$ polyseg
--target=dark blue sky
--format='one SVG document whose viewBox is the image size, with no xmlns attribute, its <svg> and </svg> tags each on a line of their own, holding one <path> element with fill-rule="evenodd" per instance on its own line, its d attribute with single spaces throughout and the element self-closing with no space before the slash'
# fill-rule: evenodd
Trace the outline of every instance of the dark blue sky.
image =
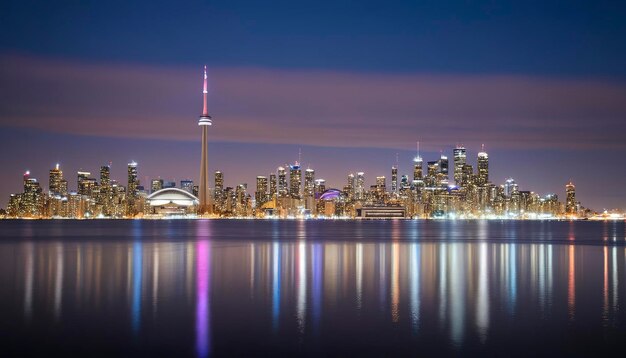
<svg viewBox="0 0 626 358">
<path fill-rule="evenodd" d="M 211 170 L 227 168 L 227 184 L 253 183 L 253 178 L 297 158 L 298 148 L 304 147 L 305 158 L 331 185 L 340 187 L 349 171 L 365 170 L 371 178 L 386 174 L 398 153 L 407 174 L 415 140 L 421 140 L 430 161 L 443 149 L 450 157 L 453 144 L 464 142 L 472 159 L 484 141 L 492 157 L 493 182 L 500 184 L 509 175 L 517 179 L 521 189 L 563 194 L 565 181 L 572 177 L 584 206 L 626 208 L 626 196 L 618 185 L 626 170 L 621 164 L 626 154 L 626 3 L 615 1 L 514 1 L 309 1 L 222 1 L 3 1 L 0 5 L 0 113 L 1 144 L 0 206 L 5 204 L 9 193 L 19 190 L 21 174 L 26 168 L 47 185 L 47 170 L 60 160 L 74 189 L 74 172 L 80 167 L 95 171 L 104 159 L 120 163 L 138 160 L 144 178 L 159 176 L 167 178 L 197 177 L 199 156 L 196 116 L 200 108 L 200 67 L 207 63 L 211 72 L 211 111 L 216 124 L 212 129 Z M 123 166 L 114 166 L 114 176 L 124 182 Z M 167 148 L 170 155 L 152 156 Z"/>
<path fill-rule="evenodd" d="M 264 66 L 278 68 L 307 68 L 380 72 L 497 73 L 543 75 L 581 75 L 624 76 L 626 56 L 626 5 L 619 1 L 275 1 L 268 2 L 250 1 L 27 1 L 4 1 L 0 6 L 0 42 L 3 51 L 17 51 L 31 54 L 100 61 L 132 62 L 171 65 L 207 63 L 217 66 Z"/>
</svg>

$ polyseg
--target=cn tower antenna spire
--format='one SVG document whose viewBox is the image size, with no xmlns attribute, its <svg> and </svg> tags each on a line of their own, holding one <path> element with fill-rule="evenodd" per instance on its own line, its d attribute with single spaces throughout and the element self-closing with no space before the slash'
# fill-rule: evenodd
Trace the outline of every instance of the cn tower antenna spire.
<svg viewBox="0 0 626 358">
<path fill-rule="evenodd" d="M 208 116 L 207 93 L 208 95 L 207 78 L 207 67 L 205 64 L 204 68 L 204 72 L 203 93 L 203 110 L 202 115 L 204 116 Z"/>
</svg>

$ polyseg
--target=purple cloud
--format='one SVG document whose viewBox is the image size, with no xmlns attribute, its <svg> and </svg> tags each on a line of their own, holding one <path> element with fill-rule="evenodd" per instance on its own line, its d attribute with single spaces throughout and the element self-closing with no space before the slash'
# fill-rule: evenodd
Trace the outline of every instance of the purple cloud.
<svg viewBox="0 0 626 358">
<path fill-rule="evenodd" d="M 615 81 L 594 79 L 564 79 L 495 75 L 470 76 L 456 75 L 392 74 L 351 73 L 309 70 L 285 70 L 250 68 L 210 68 L 210 110 L 215 124 L 211 131 L 212 139 L 217 141 L 294 144 L 345 147 L 411 148 L 418 138 L 434 150 L 458 142 L 472 147 L 487 142 L 490 148 L 597 148 L 626 148 L 626 85 Z M 63 133 L 109 137 L 149 138 L 197 141 L 196 119 L 201 109 L 201 68 L 162 67 L 141 65 L 99 64 L 15 56 L 0 56 L 0 125 L 31 128 Z"/>
</svg>

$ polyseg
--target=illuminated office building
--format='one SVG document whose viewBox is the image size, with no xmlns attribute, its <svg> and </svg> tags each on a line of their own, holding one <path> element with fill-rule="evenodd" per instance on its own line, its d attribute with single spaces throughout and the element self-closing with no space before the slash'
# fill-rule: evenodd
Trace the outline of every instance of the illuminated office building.
<svg viewBox="0 0 626 358">
<path fill-rule="evenodd" d="M 78 171 L 77 174 L 77 193 L 80 195 L 90 195 L 90 185 L 91 177 L 90 179 L 91 174 L 90 172 L 82 171 Z"/>
<path fill-rule="evenodd" d="M 356 182 L 355 195 L 357 200 L 363 200 L 365 196 L 365 179 L 364 172 L 359 172 L 357 173 Z"/>
<path fill-rule="evenodd" d="M 449 165 L 448 157 L 442 154 L 441 153 L 438 165 L 437 178 L 437 184 L 438 186 L 442 186 L 444 187 L 448 185 Z"/>
<path fill-rule="evenodd" d="M 50 170 L 49 175 L 49 194 L 53 196 L 62 196 L 67 194 L 66 181 L 65 184 L 65 191 L 63 187 L 64 186 L 63 181 L 64 181 L 63 174 L 59 167 L 59 164 L 56 164 L 55 168 Z"/>
<path fill-rule="evenodd" d="M 275 173 L 271 173 L 269 177 L 269 195 L 272 200 L 277 196 L 277 178 Z"/>
<path fill-rule="evenodd" d="M 301 199 L 302 195 L 301 191 L 302 183 L 301 168 L 300 164 L 297 162 L 290 166 L 290 176 L 289 180 L 290 184 L 289 189 L 290 197 L 294 199 Z"/>
<path fill-rule="evenodd" d="M 320 195 L 326 191 L 326 181 L 323 179 L 316 179 L 315 182 L 315 188 L 314 188 L 316 195 L 316 197 Z"/>
<path fill-rule="evenodd" d="M 26 217 L 39 217 L 42 213 L 42 190 L 36 178 L 30 178 L 30 172 L 26 171 L 23 177 L 23 192 L 20 199 L 20 203 L 19 216 Z"/>
<path fill-rule="evenodd" d="M 417 142 L 417 151 L 416 155 L 413 160 L 414 164 L 413 173 L 413 181 L 418 183 L 423 181 L 423 160 L 421 156 L 420 155 L 419 142 Z"/>
<path fill-rule="evenodd" d="M 266 201 L 267 203 L 268 191 L 268 180 L 266 176 L 257 176 L 256 181 L 256 188 L 255 197 L 256 205 L 257 207 L 261 207 Z"/>
<path fill-rule="evenodd" d="M 286 176 L 286 172 L 285 168 L 281 166 L 282 167 L 278 167 L 277 172 L 278 179 L 277 188 L 278 192 L 277 193 L 279 198 L 283 198 L 288 196 L 287 180 Z"/>
<path fill-rule="evenodd" d="M 153 193 L 163 189 L 164 185 L 163 179 L 159 179 L 152 179 L 151 184 L 151 191 L 149 192 Z"/>
<path fill-rule="evenodd" d="M 392 165 L 391 172 L 391 189 L 392 193 L 397 194 L 398 192 L 398 171 L 397 167 L 393 166 Z"/>
<path fill-rule="evenodd" d="M 221 203 L 224 199 L 223 195 L 224 185 L 224 176 L 222 172 L 218 170 L 219 171 L 215 171 L 214 176 L 214 198 L 216 202 Z"/>
<path fill-rule="evenodd" d="M 462 146 L 458 146 L 453 150 L 454 170 L 454 175 L 455 185 L 459 187 L 463 186 L 463 168 L 467 162 L 466 153 L 466 149 Z"/>
<path fill-rule="evenodd" d="M 427 164 L 427 174 L 425 182 L 427 187 L 432 187 L 436 186 L 437 180 L 437 175 L 439 171 L 439 161 L 428 161 Z"/>
<path fill-rule="evenodd" d="M 483 145 L 481 152 L 478 153 L 477 169 L 478 173 L 478 185 L 486 185 L 489 181 L 489 163 L 488 154 L 484 151 L 484 147 Z"/>
<path fill-rule="evenodd" d="M 315 176 L 315 171 L 309 168 L 305 170 L 304 192 L 304 193 L 305 198 L 313 197 L 314 196 Z"/>
<path fill-rule="evenodd" d="M 185 179 L 180 181 L 180 189 L 181 189 L 191 194 L 193 194 L 193 188 L 194 184 L 192 180 L 188 179 Z"/>
<path fill-rule="evenodd" d="M 355 178 L 354 174 L 350 173 L 347 177 L 346 185 L 344 188 L 344 192 L 346 193 L 348 200 L 354 200 L 355 196 Z"/>
<path fill-rule="evenodd" d="M 126 202 L 127 206 L 126 211 L 126 215 L 133 216 L 137 214 L 137 200 L 139 196 L 139 182 L 137 168 L 137 163 L 133 161 L 134 162 L 128 163 L 127 172 Z"/>
<path fill-rule="evenodd" d="M 111 216 L 112 212 L 113 200 L 113 195 L 110 176 L 110 165 L 104 165 L 100 167 L 100 182 L 99 195 L 97 199 L 97 203 L 101 206 L 101 214 L 107 217 Z"/>
<path fill-rule="evenodd" d="M 509 198 L 514 194 L 518 192 L 518 185 L 513 178 L 509 178 L 505 180 L 504 189 L 504 196 L 508 198 Z"/>
<path fill-rule="evenodd" d="M 566 204 L 565 209 L 567 214 L 572 215 L 577 213 L 577 206 L 575 192 L 575 186 L 570 180 L 566 185 Z"/>
</svg>

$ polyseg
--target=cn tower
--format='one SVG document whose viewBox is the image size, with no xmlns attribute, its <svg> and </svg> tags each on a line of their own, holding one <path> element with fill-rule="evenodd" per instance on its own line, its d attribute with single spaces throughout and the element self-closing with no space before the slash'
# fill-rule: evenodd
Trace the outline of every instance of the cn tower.
<svg viewBox="0 0 626 358">
<path fill-rule="evenodd" d="M 208 115 L 207 96 L 207 69 L 205 64 L 204 69 L 203 100 L 203 110 L 198 122 L 198 124 L 202 129 L 202 146 L 200 170 L 199 195 L 199 205 L 198 214 L 203 215 L 211 212 L 210 203 L 209 181 L 208 162 L 208 127 L 212 125 L 212 118 Z"/>
</svg>

